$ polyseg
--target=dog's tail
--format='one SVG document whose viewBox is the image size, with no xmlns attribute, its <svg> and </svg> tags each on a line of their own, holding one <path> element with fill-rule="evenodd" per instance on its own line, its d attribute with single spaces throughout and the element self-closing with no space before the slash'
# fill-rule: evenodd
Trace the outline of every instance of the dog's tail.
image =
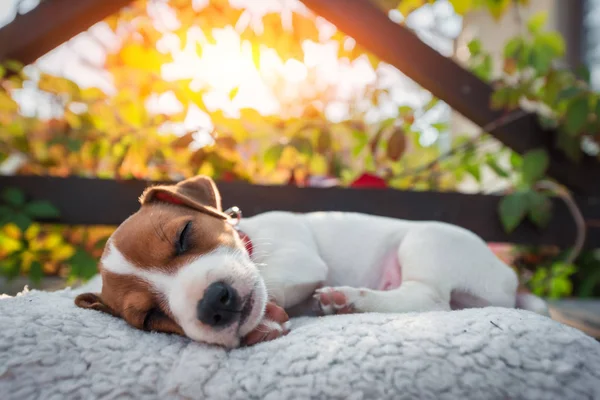
<svg viewBox="0 0 600 400">
<path fill-rule="evenodd" d="M 522 309 L 534 312 L 542 315 L 549 316 L 549 311 L 547 302 L 532 293 L 526 288 L 520 285 L 517 290 L 516 301 L 516 308 Z"/>
</svg>

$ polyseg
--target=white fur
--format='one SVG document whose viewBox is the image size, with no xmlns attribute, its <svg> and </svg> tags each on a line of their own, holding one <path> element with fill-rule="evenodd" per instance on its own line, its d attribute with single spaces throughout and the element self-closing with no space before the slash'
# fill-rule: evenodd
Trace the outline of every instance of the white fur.
<svg viewBox="0 0 600 400">
<path fill-rule="evenodd" d="M 266 289 L 255 266 L 244 251 L 228 248 L 219 248 L 208 254 L 197 258 L 188 264 L 180 268 L 173 274 L 161 272 L 160 268 L 152 266 L 136 266 L 125 258 L 115 245 L 110 241 L 108 251 L 102 259 L 103 269 L 121 275 L 132 275 L 147 282 L 151 287 L 167 301 L 168 306 L 176 320 L 188 337 L 198 341 L 218 344 L 228 347 L 235 347 L 239 345 L 241 339 L 257 326 L 263 317 L 266 301 Z M 204 325 L 197 319 L 196 306 L 201 299 L 206 288 L 209 284 L 221 280 L 227 280 L 242 298 L 254 291 L 255 304 L 245 323 L 241 327 L 235 324 L 225 329 L 217 331 Z"/>
<path fill-rule="evenodd" d="M 199 257 L 173 274 L 160 272 L 160 268 L 139 268 L 128 261 L 111 243 L 109 252 L 103 260 L 103 267 L 114 273 L 133 275 L 150 283 L 155 290 L 163 294 L 178 323 L 189 337 L 195 340 L 235 347 L 246 334 L 253 330 L 263 319 L 267 296 L 288 310 L 309 303 L 315 293 L 338 291 L 345 296 L 345 305 L 321 305 L 321 309 L 328 315 L 347 305 L 359 312 L 384 312 L 393 313 L 419 311 L 450 310 L 451 294 L 460 293 L 464 299 L 471 299 L 471 306 L 515 307 L 518 280 L 515 272 L 496 257 L 483 240 L 468 230 L 441 222 L 414 222 L 354 213 L 322 212 L 299 214 L 284 212 L 269 212 L 240 221 L 240 229 L 252 239 L 254 252 L 252 261 L 238 241 L 239 249 L 221 248 Z M 242 327 L 234 326 L 220 330 L 205 327 L 196 319 L 196 306 L 207 286 L 218 280 L 227 280 L 243 297 L 254 291 L 256 302 L 250 317 Z M 398 257 L 403 281 L 400 286 L 388 291 L 378 290 L 386 258 L 390 254 Z M 543 303 L 530 295 L 521 302 L 536 312 L 543 312 Z M 266 321 L 261 322 L 279 331 L 279 325 Z"/>
<path fill-rule="evenodd" d="M 319 286 L 326 285 L 324 289 L 341 291 L 358 312 L 397 312 L 449 310 L 451 293 L 465 293 L 489 306 L 514 307 L 518 282 L 516 273 L 493 254 L 485 242 L 473 233 L 460 227 L 438 222 L 400 220 L 356 213 L 332 212 L 319 212 L 304 214 L 295 214 L 284 212 L 269 212 L 240 221 L 240 228 L 252 239 L 257 258 L 261 264 L 260 270 L 270 294 L 277 303 L 288 309 L 310 298 Z M 388 291 L 375 290 L 382 274 L 382 260 L 389 251 L 396 251 L 401 268 L 402 284 L 398 288 Z M 325 311 L 333 312 L 333 307 L 323 307 Z"/>
</svg>

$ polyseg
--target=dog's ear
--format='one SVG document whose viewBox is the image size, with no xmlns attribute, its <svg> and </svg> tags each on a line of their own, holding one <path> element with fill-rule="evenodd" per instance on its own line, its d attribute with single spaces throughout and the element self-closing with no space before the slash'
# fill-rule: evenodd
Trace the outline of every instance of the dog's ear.
<svg viewBox="0 0 600 400">
<path fill-rule="evenodd" d="M 115 316 L 117 316 L 115 312 L 103 302 L 99 294 L 95 293 L 84 293 L 79 295 L 75 299 L 75 305 L 81 308 L 87 309 L 91 309 L 99 311 Z"/>
<path fill-rule="evenodd" d="M 140 203 L 143 205 L 158 201 L 174 204 L 184 205 L 223 219 L 228 218 L 222 211 L 221 198 L 215 183 L 211 178 L 204 176 L 198 176 L 181 181 L 174 185 L 162 185 L 150 187 L 146 189 L 140 198 Z"/>
</svg>

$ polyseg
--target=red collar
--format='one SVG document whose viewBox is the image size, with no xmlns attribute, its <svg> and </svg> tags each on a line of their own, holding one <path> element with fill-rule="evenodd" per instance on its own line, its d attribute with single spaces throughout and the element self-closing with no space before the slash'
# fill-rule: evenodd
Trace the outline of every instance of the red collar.
<svg viewBox="0 0 600 400">
<path fill-rule="evenodd" d="M 250 257 L 254 256 L 253 255 L 253 245 L 251 240 L 248 235 L 243 232 L 239 230 L 237 230 L 238 233 Z"/>
</svg>

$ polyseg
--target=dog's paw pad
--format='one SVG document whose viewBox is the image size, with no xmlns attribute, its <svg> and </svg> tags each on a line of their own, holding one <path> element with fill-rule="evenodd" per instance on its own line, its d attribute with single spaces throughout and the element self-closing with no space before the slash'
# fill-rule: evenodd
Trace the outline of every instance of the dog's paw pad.
<svg viewBox="0 0 600 400">
<path fill-rule="evenodd" d="M 315 290 L 314 298 L 316 301 L 317 311 L 319 311 L 324 315 L 343 314 L 347 314 L 355 312 L 353 303 L 349 299 L 349 295 L 342 289 L 327 287 Z"/>
</svg>

